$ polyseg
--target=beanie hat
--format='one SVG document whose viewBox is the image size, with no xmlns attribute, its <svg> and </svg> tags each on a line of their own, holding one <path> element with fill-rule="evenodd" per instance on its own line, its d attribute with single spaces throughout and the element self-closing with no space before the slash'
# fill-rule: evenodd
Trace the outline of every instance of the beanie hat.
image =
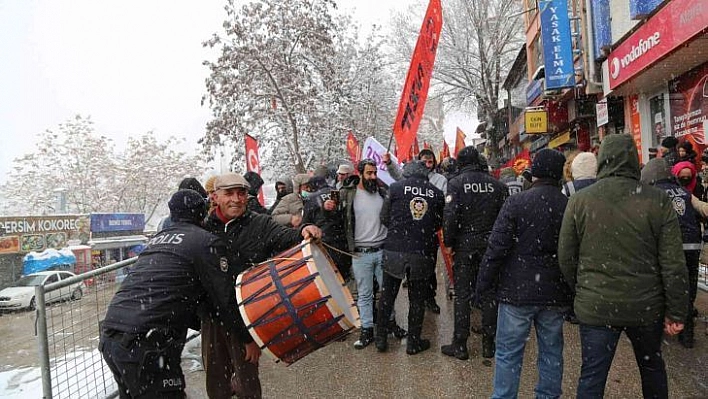
<svg viewBox="0 0 708 399">
<path fill-rule="evenodd" d="M 573 179 L 587 179 L 596 178 L 597 170 L 597 159 L 595 155 L 590 152 L 583 152 L 578 154 L 577 154 L 572 163 L 571 168 Z"/>
<path fill-rule="evenodd" d="M 244 174 L 245 180 L 249 183 L 250 187 L 248 191 L 250 195 L 258 195 L 258 192 L 263 184 L 263 180 L 256 172 L 250 171 Z"/>
<path fill-rule="evenodd" d="M 673 149 L 677 146 L 678 142 L 676 138 L 672 136 L 668 136 L 662 140 L 661 145 L 662 146 L 669 149 Z"/>
<path fill-rule="evenodd" d="M 545 148 L 538 152 L 534 158 L 531 170 L 532 176 L 538 178 L 547 178 L 557 180 L 563 179 L 563 169 L 565 161 L 565 156 L 560 152 L 556 150 Z"/>
<path fill-rule="evenodd" d="M 204 199 L 208 196 L 207 192 L 201 184 L 196 178 L 190 177 L 191 178 L 186 178 L 181 181 L 178 187 L 180 190 L 184 189 L 188 189 L 193 190 L 200 194 Z"/>
<path fill-rule="evenodd" d="M 318 176 L 312 176 L 307 183 L 311 191 L 317 191 L 323 188 L 328 186 L 327 182 L 325 178 L 326 177 Z"/>
<path fill-rule="evenodd" d="M 187 189 L 181 189 L 174 194 L 168 202 L 168 206 L 170 210 L 170 219 L 175 222 L 180 221 L 184 221 L 194 223 L 199 223 L 204 219 L 207 213 L 205 201 L 201 194 L 193 190 Z"/>
<path fill-rule="evenodd" d="M 466 146 L 458 152 L 457 159 L 458 164 L 460 168 L 471 165 L 480 165 L 480 158 L 479 153 L 475 147 L 471 146 Z"/>
<path fill-rule="evenodd" d="M 405 164 L 403 168 L 403 175 L 405 178 L 414 177 L 421 177 L 427 179 L 429 172 L 424 162 L 420 160 L 415 160 Z"/>
</svg>

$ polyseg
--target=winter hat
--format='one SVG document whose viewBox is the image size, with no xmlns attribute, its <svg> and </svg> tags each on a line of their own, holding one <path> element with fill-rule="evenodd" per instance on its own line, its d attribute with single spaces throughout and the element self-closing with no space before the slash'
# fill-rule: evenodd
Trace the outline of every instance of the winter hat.
<svg viewBox="0 0 708 399">
<path fill-rule="evenodd" d="M 314 172 L 314 176 L 317 176 L 322 177 L 326 179 L 329 175 L 329 171 L 326 165 L 320 165 L 315 168 Z"/>
<path fill-rule="evenodd" d="M 215 191 L 223 189 L 239 188 L 243 188 L 247 189 L 250 188 L 250 185 L 246 179 L 242 176 L 236 173 L 229 172 L 219 176 L 215 179 L 214 186 Z"/>
<path fill-rule="evenodd" d="M 294 190 L 299 190 L 301 185 L 307 185 L 310 179 L 310 175 L 306 174 L 298 174 L 293 177 Z"/>
<path fill-rule="evenodd" d="M 337 174 L 349 174 L 353 173 L 353 170 L 351 166 L 347 164 L 340 164 L 337 170 Z"/>
<path fill-rule="evenodd" d="M 677 146 L 678 142 L 678 141 L 675 137 L 669 136 L 662 140 L 661 145 L 662 146 L 669 149 L 673 149 Z"/>
<path fill-rule="evenodd" d="M 244 179 L 248 182 L 250 186 L 249 190 L 249 194 L 254 196 L 258 195 L 258 191 L 259 191 L 264 182 L 262 178 L 255 172 L 250 171 L 243 175 Z"/>
<path fill-rule="evenodd" d="M 208 196 L 207 192 L 201 184 L 196 178 L 190 177 L 191 178 L 186 178 L 181 181 L 178 187 L 180 190 L 184 189 L 188 189 L 193 190 L 199 193 L 204 199 Z"/>
<path fill-rule="evenodd" d="M 534 158 L 531 170 L 533 177 L 540 178 L 547 178 L 557 180 L 563 179 L 563 168 L 565 161 L 565 156 L 560 152 L 556 150 L 545 148 L 538 152 Z"/>
<path fill-rule="evenodd" d="M 199 223 L 205 218 L 207 211 L 205 201 L 201 194 L 194 190 L 188 189 L 181 189 L 174 194 L 168 202 L 168 206 L 170 210 L 170 218 L 173 222 L 182 221 L 194 223 Z"/>
<path fill-rule="evenodd" d="M 312 176 L 307 183 L 311 191 L 317 191 L 323 188 L 328 186 L 327 182 L 325 178 L 320 176 Z"/>
<path fill-rule="evenodd" d="M 574 180 L 583 179 L 592 179 L 596 178 L 597 170 L 597 158 L 593 153 L 589 152 L 582 152 L 576 155 L 572 163 L 571 168 L 572 175 Z"/>
<path fill-rule="evenodd" d="M 480 165 L 480 157 L 479 153 L 475 147 L 471 146 L 466 146 L 458 152 L 457 159 L 458 165 L 460 168 L 471 165 Z"/>
<path fill-rule="evenodd" d="M 668 180 L 673 178 L 673 175 L 671 173 L 671 169 L 663 158 L 655 158 L 648 161 L 646 165 L 642 168 L 641 173 L 641 182 L 647 184 L 653 185 L 657 182 L 664 180 Z"/>
<path fill-rule="evenodd" d="M 426 166 L 424 162 L 420 160 L 415 160 L 405 164 L 403 168 L 403 175 L 405 178 L 414 177 L 421 177 L 427 179 L 429 171 Z"/>
</svg>

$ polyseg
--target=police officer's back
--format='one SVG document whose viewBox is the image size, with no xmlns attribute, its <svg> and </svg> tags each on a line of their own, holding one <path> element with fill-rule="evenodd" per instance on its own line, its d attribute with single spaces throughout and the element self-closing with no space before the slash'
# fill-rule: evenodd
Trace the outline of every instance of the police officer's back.
<svg viewBox="0 0 708 399">
<path fill-rule="evenodd" d="M 153 237 L 112 300 L 102 325 L 102 333 L 99 347 L 118 384 L 121 397 L 183 397 L 184 379 L 180 366 L 180 358 L 188 327 L 197 325 L 197 308 L 207 300 L 220 310 L 222 322 L 238 334 L 248 334 L 237 312 L 232 281 L 226 278 L 229 266 L 224 255 L 225 248 L 219 239 L 199 227 L 206 214 L 206 205 L 201 195 L 192 190 L 179 190 L 169 202 L 173 224 Z"/>
</svg>

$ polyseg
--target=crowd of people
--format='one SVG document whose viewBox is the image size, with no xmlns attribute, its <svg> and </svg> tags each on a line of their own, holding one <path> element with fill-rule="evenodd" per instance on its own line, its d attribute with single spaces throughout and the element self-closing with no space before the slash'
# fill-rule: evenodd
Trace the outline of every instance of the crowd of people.
<svg viewBox="0 0 708 399">
<path fill-rule="evenodd" d="M 196 179 L 185 179 L 169 201 L 170 215 L 150 242 L 112 300 L 102 327 L 99 347 L 119 386 L 121 398 L 184 397 L 184 377 L 178 363 L 188 327 L 201 330 L 207 394 L 212 398 L 261 398 L 258 363 L 262 348 L 251 338 L 236 306 L 234 284 L 239 273 L 309 238 L 322 241 L 343 279 L 355 285 L 361 328 L 353 348 L 359 350 L 373 344 L 378 352 L 387 352 L 389 336 L 406 340 L 406 353 L 412 356 L 429 349 L 432 343 L 422 336 L 425 313 L 441 313 L 436 300 L 436 266 L 440 252 L 453 257 L 454 305 L 454 331 L 450 343 L 439 348 L 443 355 L 467 360 L 473 308 L 481 311 L 482 358 L 495 358 L 493 398 L 516 398 L 526 343 L 533 325 L 538 345 L 536 397 L 560 398 L 563 375 L 564 322 L 578 323 L 583 357 L 576 397 L 601 398 L 621 332 L 631 340 L 640 372 L 644 397 L 668 397 L 667 375 L 661 353 L 662 335 L 676 335 L 684 347 L 693 348 L 698 270 L 708 209 L 695 153 L 669 139 L 660 155 L 642 167 L 632 137 L 612 134 L 604 139 L 598 153 L 543 149 L 536 153 L 529 169 L 520 174 L 510 168 L 493 177 L 485 157 L 470 145 L 439 164 L 432 150 L 424 150 L 401 168 L 385 153 L 382 166 L 369 158 L 331 170 L 323 166 L 310 173 L 275 180 L 276 202 L 267 209 L 257 199 L 264 180 L 256 173 L 226 173 L 209 179 L 203 187 Z M 408 307 L 407 331 L 397 323 L 393 304 L 402 286 L 407 287 Z M 377 174 L 385 168 L 395 182 L 383 185 Z"/>
</svg>

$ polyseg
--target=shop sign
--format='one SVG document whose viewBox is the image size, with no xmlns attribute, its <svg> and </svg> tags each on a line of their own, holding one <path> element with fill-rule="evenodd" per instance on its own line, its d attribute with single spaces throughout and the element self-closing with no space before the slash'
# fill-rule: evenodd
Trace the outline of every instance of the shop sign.
<svg viewBox="0 0 708 399">
<path fill-rule="evenodd" d="M 640 20 L 645 18 L 665 0 L 630 0 L 630 18 L 633 20 Z"/>
<path fill-rule="evenodd" d="M 684 137 L 693 144 L 699 154 L 705 147 L 706 122 L 708 118 L 708 62 L 669 82 L 672 130 L 675 137 Z"/>
<path fill-rule="evenodd" d="M 610 0 L 593 0 L 591 3 L 592 12 L 594 57 L 597 60 L 603 57 L 603 48 L 608 47 L 612 45 L 612 38 L 610 20 Z"/>
<path fill-rule="evenodd" d="M 91 221 L 91 232 L 95 233 L 102 232 L 131 231 L 143 231 L 145 226 L 145 221 L 144 214 L 131 214 L 127 213 L 105 214 L 99 214 L 95 213 L 90 215 Z"/>
<path fill-rule="evenodd" d="M 539 0 L 541 32 L 544 60 L 546 90 L 556 90 L 575 86 L 575 71 L 572 48 L 572 42 L 568 12 L 568 0 Z"/>
<path fill-rule="evenodd" d="M 549 141 L 548 146 L 550 148 L 555 148 L 559 146 L 569 142 L 570 140 L 570 131 L 568 130 L 563 133 L 559 134 Z"/>
<path fill-rule="evenodd" d="M 603 126 L 609 122 L 609 114 L 607 100 L 606 98 L 597 103 L 596 106 L 597 126 Z"/>
<path fill-rule="evenodd" d="M 543 80 L 544 79 L 532 80 L 527 86 L 526 97 L 527 105 L 531 104 L 542 94 Z"/>
<path fill-rule="evenodd" d="M 538 139 L 532 142 L 530 148 L 531 152 L 535 152 L 545 147 L 549 142 L 549 136 L 545 135 L 546 136 L 542 136 Z"/>
<path fill-rule="evenodd" d="M 34 216 L 0 217 L 0 253 L 40 252 L 48 248 L 60 249 L 66 247 L 71 239 L 83 243 L 87 242 L 89 238 L 89 219 L 84 215 L 62 215 L 60 216 Z"/>
<path fill-rule="evenodd" d="M 528 134 L 537 134 L 546 133 L 548 130 L 548 115 L 546 110 L 542 109 L 530 109 L 525 111 L 524 118 L 525 132 Z"/>
<path fill-rule="evenodd" d="M 672 0 L 642 25 L 629 37 L 620 44 L 608 57 L 609 75 L 609 88 L 613 90 L 643 70 L 702 32 L 708 25 L 708 3 L 704 0 Z"/>
</svg>

